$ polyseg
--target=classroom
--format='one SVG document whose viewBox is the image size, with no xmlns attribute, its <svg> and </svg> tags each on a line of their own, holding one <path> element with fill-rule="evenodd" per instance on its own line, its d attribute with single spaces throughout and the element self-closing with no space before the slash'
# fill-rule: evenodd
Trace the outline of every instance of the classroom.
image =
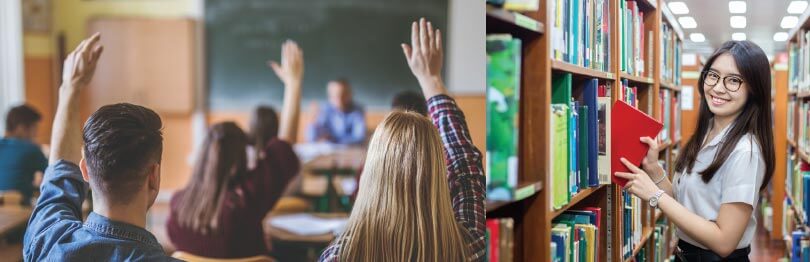
<svg viewBox="0 0 810 262">
<path fill-rule="evenodd" d="M 483 247 L 484 156 L 486 149 L 485 56 L 483 3 L 469 5 L 459 0 L 386 0 L 294 1 L 272 0 L 0 0 L 0 126 L 4 131 L 0 151 L 0 260 L 5 261 L 165 261 L 336 261 L 388 257 L 399 260 L 483 258 L 485 250 L 464 248 L 468 230 L 479 246 Z M 372 237 L 402 234 L 403 241 L 365 242 Z M 445 162 L 445 157 L 474 170 L 459 171 Z M 463 156 L 446 155 L 449 146 L 468 152 Z M 398 227 L 373 228 L 393 221 L 409 230 L 398 232 Z M 451 205 L 470 202 L 476 207 L 462 210 Z M 435 227 L 436 223 L 459 223 L 459 227 Z M 389 249 L 412 247 L 414 254 Z M 440 208 L 427 209 L 439 197 Z M 476 220 L 462 226 L 462 216 Z M 382 215 L 359 215 L 373 209 Z M 442 236 L 429 242 L 426 235 Z M 425 182 L 438 186 L 423 189 Z M 402 194 L 416 194 L 403 200 Z"/>
</svg>

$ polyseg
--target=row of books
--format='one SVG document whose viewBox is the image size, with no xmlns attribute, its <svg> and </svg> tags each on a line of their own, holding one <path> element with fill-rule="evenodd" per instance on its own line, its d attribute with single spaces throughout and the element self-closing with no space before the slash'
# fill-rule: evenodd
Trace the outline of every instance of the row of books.
<svg viewBox="0 0 810 262">
<path fill-rule="evenodd" d="M 789 50 L 789 59 L 788 63 L 789 67 L 789 86 L 791 90 L 803 92 L 804 91 L 810 91 L 810 64 L 810 31 L 801 28 L 797 34 L 797 41 L 791 44 Z"/>
<path fill-rule="evenodd" d="M 503 6 L 504 9 L 514 11 L 537 11 L 539 8 L 539 4 L 540 4 L 539 0 L 486 0 L 487 3 L 499 6 Z"/>
<path fill-rule="evenodd" d="M 510 262 L 514 260 L 514 222 L 513 218 L 498 218 L 494 219 L 486 219 L 487 254 L 486 256 L 489 262 Z"/>
<path fill-rule="evenodd" d="M 789 256 L 791 262 L 803 262 L 810 261 L 810 235 L 807 231 L 801 230 L 796 230 L 792 232 L 790 237 L 789 237 L 787 242 L 790 249 Z"/>
<path fill-rule="evenodd" d="M 621 82 L 622 86 L 619 90 L 619 95 L 618 100 L 623 101 L 634 107 L 638 108 L 639 106 L 638 92 L 638 88 L 634 86 L 630 86 L 628 81 L 624 78 Z"/>
<path fill-rule="evenodd" d="M 796 115 L 798 122 L 798 134 L 797 142 L 800 149 L 807 153 L 810 151 L 810 132 L 808 126 L 810 123 L 810 102 L 804 100 L 799 106 Z"/>
<path fill-rule="evenodd" d="M 661 62 L 661 81 L 673 84 L 677 86 L 681 86 L 682 52 L 682 44 L 677 35 L 670 25 L 666 23 L 662 23 L 661 30 L 661 53 L 662 57 Z"/>
<path fill-rule="evenodd" d="M 550 249 L 550 261 L 557 262 L 597 262 L 600 260 L 599 249 L 600 245 L 605 243 L 599 243 L 599 237 L 601 225 L 601 209 L 594 207 L 588 207 L 581 210 L 572 210 L 564 212 L 552 221 Z"/>
<path fill-rule="evenodd" d="M 668 240 L 674 234 L 666 220 L 664 219 L 656 223 L 653 233 L 653 243 L 653 249 L 648 249 L 647 246 L 642 247 L 638 253 L 633 258 L 633 262 L 645 262 L 649 261 L 654 262 L 659 262 L 672 261 L 673 259 Z M 649 254 L 652 253 L 652 260 L 649 259 Z"/>
<path fill-rule="evenodd" d="M 810 201 L 805 201 L 810 198 L 810 164 L 800 159 L 794 154 L 788 155 L 787 163 L 788 167 L 785 182 L 785 192 L 791 196 L 788 205 L 795 206 L 794 210 L 798 211 L 798 215 L 801 221 L 807 221 L 807 218 L 810 217 Z M 795 153 L 796 148 L 790 148 L 788 153 Z M 808 226 L 810 226 L 810 222 L 808 222 Z M 790 230 L 790 227 L 785 228 Z"/>
<path fill-rule="evenodd" d="M 680 100 L 679 96 L 670 90 L 663 89 L 659 91 L 660 106 L 659 110 L 662 112 L 658 120 L 662 122 L 664 126 L 659 136 L 660 141 L 670 141 L 674 142 L 680 140 L 681 118 Z"/>
<path fill-rule="evenodd" d="M 787 106 L 787 131 L 787 136 L 790 140 L 791 139 L 795 138 L 794 133 L 795 135 L 795 126 L 796 120 L 795 122 L 796 106 L 796 98 L 797 97 L 793 96 L 789 98 Z"/>
<path fill-rule="evenodd" d="M 634 249 L 641 242 L 643 227 L 643 222 L 644 214 L 642 214 L 642 203 L 641 199 L 625 191 L 622 192 L 623 208 L 623 228 L 622 234 L 623 238 L 622 252 L 625 259 L 631 257 Z"/>
<path fill-rule="evenodd" d="M 636 1 L 629 0 L 627 1 L 619 1 L 620 19 L 619 29 L 620 33 L 620 51 L 619 60 L 621 70 L 631 75 L 649 77 L 652 71 L 652 63 L 648 63 L 647 58 L 653 58 L 652 29 L 645 26 L 645 15 L 652 15 L 643 13 Z"/>
<path fill-rule="evenodd" d="M 514 198 L 514 191 L 518 181 L 518 144 L 519 135 L 518 128 L 520 104 L 521 49 L 522 41 L 507 34 L 499 34 L 497 35 L 488 35 L 486 41 L 487 63 L 487 90 L 486 94 L 487 108 L 487 158 L 486 167 L 487 199 L 492 200 L 507 200 Z"/>
<path fill-rule="evenodd" d="M 551 20 L 551 48 L 554 59 L 585 67 L 603 71 L 609 71 L 610 53 L 610 9 L 608 0 L 549 0 Z"/>
<path fill-rule="evenodd" d="M 598 79 L 589 79 L 581 86 L 577 87 L 576 97 L 574 94 L 573 77 L 569 72 L 553 75 L 552 82 L 552 97 L 550 127 L 551 140 L 550 144 L 551 154 L 551 173 L 553 188 L 551 203 L 553 208 L 559 209 L 569 202 L 571 197 L 580 191 L 588 188 L 610 183 L 609 146 L 607 141 L 611 100 L 608 96 L 599 97 L 600 94 L 607 95 L 609 87 L 605 85 L 600 85 Z"/>
</svg>

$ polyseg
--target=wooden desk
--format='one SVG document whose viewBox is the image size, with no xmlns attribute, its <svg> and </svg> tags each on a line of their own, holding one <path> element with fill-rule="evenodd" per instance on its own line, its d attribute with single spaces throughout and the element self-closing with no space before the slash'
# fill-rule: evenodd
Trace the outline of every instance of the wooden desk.
<svg viewBox="0 0 810 262">
<path fill-rule="evenodd" d="M 4 236 L 9 233 L 26 225 L 32 213 L 32 208 L 23 206 L 15 206 L 0 206 L 0 236 Z"/>
<path fill-rule="evenodd" d="M 268 245 L 268 248 L 271 252 L 272 256 L 280 261 L 316 261 L 321 254 L 322 250 L 326 248 L 335 238 L 333 233 L 328 233 L 319 235 L 305 236 L 294 234 L 283 229 L 277 228 L 269 224 L 273 216 L 267 215 L 263 221 L 263 225 L 265 236 L 265 241 Z M 349 214 L 343 213 L 318 213 L 316 216 L 327 218 L 347 218 Z"/>
<path fill-rule="evenodd" d="M 336 238 L 333 233 L 329 233 L 318 235 L 305 236 L 294 234 L 283 229 L 272 226 L 270 222 L 273 217 L 269 215 L 264 218 L 263 224 L 265 235 L 267 240 L 276 241 L 282 241 L 298 243 L 327 245 Z M 325 218 L 348 218 L 348 214 L 344 213 L 313 213 L 314 216 Z"/>
</svg>

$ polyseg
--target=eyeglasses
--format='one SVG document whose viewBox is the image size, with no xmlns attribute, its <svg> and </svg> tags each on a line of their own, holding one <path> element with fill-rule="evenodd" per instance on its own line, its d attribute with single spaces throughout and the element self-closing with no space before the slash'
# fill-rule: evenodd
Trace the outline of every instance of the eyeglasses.
<svg viewBox="0 0 810 262">
<path fill-rule="evenodd" d="M 736 76 L 728 76 L 722 77 L 717 73 L 713 71 L 704 71 L 704 84 L 709 85 L 707 86 L 713 87 L 717 85 L 722 78 L 724 84 L 724 88 L 730 92 L 734 92 L 738 91 L 744 81 L 740 77 Z"/>
</svg>

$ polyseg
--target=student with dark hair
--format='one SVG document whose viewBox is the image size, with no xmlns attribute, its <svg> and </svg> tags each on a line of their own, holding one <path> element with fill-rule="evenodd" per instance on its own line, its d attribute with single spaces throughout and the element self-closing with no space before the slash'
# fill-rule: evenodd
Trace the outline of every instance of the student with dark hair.
<svg viewBox="0 0 810 262">
<path fill-rule="evenodd" d="M 283 190 L 300 169 L 300 163 L 292 148 L 297 130 L 303 70 L 303 53 L 294 42 L 290 41 L 282 45 L 282 65 L 274 63 L 270 65 L 285 85 L 284 103 L 279 126 L 273 111 L 258 109 L 252 124 L 251 139 L 232 122 L 220 123 L 211 127 L 205 140 L 189 184 L 173 196 L 171 202 L 171 212 L 167 227 L 167 233 L 178 250 L 201 256 L 216 258 L 241 258 L 269 254 L 264 241 L 263 219 L 281 197 Z M 248 169 L 246 147 L 250 143 L 260 151 L 256 167 Z"/>
<path fill-rule="evenodd" d="M 324 104 L 319 108 L 315 121 L 308 129 L 306 135 L 307 142 L 325 142 L 337 144 L 352 145 L 362 144 L 366 138 L 366 122 L 364 109 L 352 100 L 352 89 L 347 79 L 339 78 L 328 83 L 327 87 L 328 103 Z"/>
<path fill-rule="evenodd" d="M 405 91 L 397 94 L 394 98 L 392 102 L 392 108 L 395 110 L 411 111 L 416 112 L 422 115 L 427 116 L 427 107 L 424 96 L 416 92 L 412 91 Z"/>
<path fill-rule="evenodd" d="M 4 138 L 0 138 L 0 190 L 6 191 L 11 190 L 17 191 L 23 196 L 21 204 L 30 205 L 34 187 L 34 177 L 37 172 L 43 172 L 47 166 L 47 160 L 44 154 L 34 142 L 41 116 L 36 110 L 28 105 L 20 105 L 10 109 L 7 115 Z"/>
<path fill-rule="evenodd" d="M 98 43 L 100 36 L 96 35 L 83 41 L 66 59 L 64 66 L 63 83 L 59 90 L 59 99 L 52 132 L 50 162 L 40 189 L 41 193 L 30 219 L 24 238 L 23 254 L 26 261 L 122 261 L 126 260 L 161 261 L 175 260 L 166 255 L 154 236 L 145 229 L 147 211 L 155 201 L 159 190 L 162 147 L 161 119 L 155 112 L 147 108 L 130 104 L 117 104 L 103 106 L 91 115 L 82 129 L 79 120 L 79 98 L 93 76 L 96 64 L 102 52 L 102 46 Z M 83 223 L 81 206 L 87 195 L 92 188 L 93 211 Z"/>
<path fill-rule="evenodd" d="M 677 173 L 671 184 L 664 170 L 657 162 L 659 146 L 651 139 L 645 136 L 641 141 L 650 145 L 650 149 L 642 164 L 643 170 L 622 159 L 623 163 L 634 172 L 615 174 L 630 180 L 624 189 L 647 201 L 653 208 L 658 207 L 676 225 L 680 252 L 675 261 L 748 261 L 748 254 L 756 229 L 756 221 L 754 211 L 759 199 L 759 192 L 766 188 L 774 172 L 775 153 L 773 141 L 771 97 L 771 74 L 768 59 L 760 47 L 749 41 L 727 41 L 707 60 L 699 78 L 699 91 L 701 98 L 696 133 L 689 140 L 676 162 L 675 169 Z"/>
</svg>

